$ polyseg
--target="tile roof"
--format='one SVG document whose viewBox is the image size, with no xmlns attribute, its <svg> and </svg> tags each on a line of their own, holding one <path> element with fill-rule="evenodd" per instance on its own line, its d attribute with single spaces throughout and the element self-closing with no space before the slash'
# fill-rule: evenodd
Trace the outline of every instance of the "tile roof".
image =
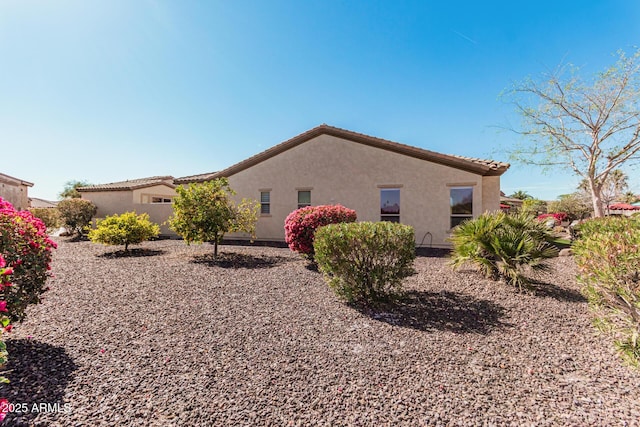
<svg viewBox="0 0 640 427">
<path fill-rule="evenodd" d="M 126 191 L 158 185 L 166 185 L 172 188 L 175 188 L 173 176 L 154 176 L 152 177 L 142 178 L 118 182 L 81 187 L 76 189 L 80 192 L 113 191 Z"/>
<path fill-rule="evenodd" d="M 244 160 L 221 171 L 175 179 L 176 184 L 191 182 L 200 182 L 221 177 L 228 177 L 321 135 L 329 135 L 354 142 L 410 156 L 416 158 L 456 168 L 486 176 L 500 176 L 511 166 L 507 163 L 475 158 L 443 154 L 359 133 L 323 124 L 316 127 Z"/>
<path fill-rule="evenodd" d="M 30 182 L 1 173 L 0 174 L 0 181 L 8 183 L 14 185 L 18 184 L 19 185 L 24 185 L 30 187 L 32 187 L 34 184 Z"/>
<path fill-rule="evenodd" d="M 58 202 L 56 201 L 51 201 L 39 198 L 33 197 L 29 197 L 30 205 L 30 207 L 35 208 L 53 208 L 57 206 Z"/>
<path fill-rule="evenodd" d="M 186 184 L 196 182 L 202 182 L 210 180 L 215 179 L 217 172 L 211 172 L 209 173 L 205 173 L 187 176 L 174 179 L 174 184 L 178 185 L 182 184 Z"/>
</svg>

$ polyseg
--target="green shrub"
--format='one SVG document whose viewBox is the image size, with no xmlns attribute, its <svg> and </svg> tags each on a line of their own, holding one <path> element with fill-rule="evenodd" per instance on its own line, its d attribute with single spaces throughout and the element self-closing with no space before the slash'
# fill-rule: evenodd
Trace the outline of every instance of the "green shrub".
<svg viewBox="0 0 640 427">
<path fill-rule="evenodd" d="M 84 231 L 90 224 L 93 217 L 97 211 L 97 207 L 91 202 L 87 200 L 76 198 L 71 198 L 60 201 L 57 206 L 62 222 L 69 232 L 83 235 Z"/>
<path fill-rule="evenodd" d="M 521 290 L 529 281 L 525 275 L 528 271 L 534 272 L 549 270 L 547 259 L 557 256 L 558 249 L 549 242 L 554 238 L 543 224 L 530 215 L 523 213 L 508 215 L 502 212 L 484 214 L 475 219 L 466 221 L 455 228 L 450 239 L 453 245 L 451 265 L 455 268 L 459 268 L 467 263 L 477 265 L 485 276 L 494 280 L 502 279 Z"/>
<path fill-rule="evenodd" d="M 148 214 L 145 213 L 138 215 L 134 212 L 127 212 L 120 215 L 113 215 L 97 221 L 96 228 L 89 231 L 88 238 L 95 243 L 101 243 L 107 245 L 124 245 L 126 253 L 130 244 L 138 244 L 151 238 L 158 236 L 160 229 L 158 225 L 150 221 Z"/>
<path fill-rule="evenodd" d="M 61 226 L 61 219 L 57 208 L 30 208 L 29 210 L 33 215 L 41 220 L 45 225 L 49 229 L 55 229 Z"/>
<path fill-rule="evenodd" d="M 640 220 L 632 218 L 618 217 L 591 219 L 580 226 L 581 237 L 572 245 L 579 270 L 578 280 L 584 285 L 583 291 L 596 315 L 596 324 L 600 329 L 613 333 L 617 347 L 624 359 L 640 369 Z"/>
<path fill-rule="evenodd" d="M 377 302 L 388 298 L 401 291 L 401 280 L 413 273 L 412 263 L 415 257 L 415 240 L 413 227 L 392 222 L 358 222 L 333 224 L 321 227 L 315 233 L 314 245 L 315 259 L 319 268 L 325 275 L 330 286 L 338 296 L 350 302 Z"/>
</svg>

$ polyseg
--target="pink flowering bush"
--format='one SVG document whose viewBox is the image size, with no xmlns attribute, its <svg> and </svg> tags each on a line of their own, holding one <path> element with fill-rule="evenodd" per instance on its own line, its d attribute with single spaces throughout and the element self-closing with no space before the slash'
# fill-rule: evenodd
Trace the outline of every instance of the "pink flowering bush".
<svg viewBox="0 0 640 427">
<path fill-rule="evenodd" d="M 290 213 L 285 220 L 285 239 L 291 250 L 302 254 L 312 259 L 314 255 L 313 241 L 316 229 L 324 225 L 348 222 L 355 222 L 357 218 L 356 212 L 341 205 L 324 205 L 320 206 L 309 206 L 298 209 Z"/>
<path fill-rule="evenodd" d="M 549 219 L 549 218 L 553 218 L 555 221 L 556 225 L 560 225 L 562 221 L 565 221 L 568 217 L 567 213 L 562 212 L 558 212 L 556 213 L 552 213 L 542 214 L 537 217 L 538 222 L 539 221 L 545 221 Z"/>
<path fill-rule="evenodd" d="M 51 251 L 58 246 L 47 236 L 45 224 L 28 211 L 16 211 L 12 205 L 0 198 L 0 253 L 3 259 L 3 277 L 10 276 L 11 280 L 4 283 L 0 292 L 0 311 L 5 308 L 11 321 L 22 321 L 25 316 L 25 309 L 30 304 L 38 304 L 41 300 L 41 294 L 47 290 L 45 283 L 50 274 Z"/>
<path fill-rule="evenodd" d="M 3 336 L 5 332 L 10 332 L 11 328 L 10 320 L 7 314 L 7 304 L 5 300 L 0 300 L 0 369 L 2 369 L 6 363 L 8 354 L 7 351 Z M 4 258 L 0 253 L 0 290 L 4 290 L 6 287 L 11 286 L 11 277 L 13 274 L 13 269 L 7 267 Z M 0 375 L 0 383 L 6 383 L 9 381 L 2 375 Z"/>
</svg>

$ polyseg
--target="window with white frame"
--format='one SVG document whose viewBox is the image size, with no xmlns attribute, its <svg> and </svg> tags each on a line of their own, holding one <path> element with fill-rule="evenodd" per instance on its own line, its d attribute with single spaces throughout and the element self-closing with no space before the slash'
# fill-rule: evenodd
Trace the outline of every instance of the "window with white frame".
<svg viewBox="0 0 640 427">
<path fill-rule="evenodd" d="M 260 195 L 261 214 L 265 215 L 269 215 L 270 213 L 270 191 L 262 191 L 261 190 Z"/>
<path fill-rule="evenodd" d="M 298 193 L 298 209 L 311 205 L 311 191 L 309 190 L 299 190 Z"/>
<path fill-rule="evenodd" d="M 380 190 L 380 221 L 400 222 L 400 189 L 396 188 L 386 188 Z"/>
<path fill-rule="evenodd" d="M 155 196 L 151 196 L 151 203 L 154 204 L 168 204 L 172 203 L 172 198 L 166 197 Z"/>
<path fill-rule="evenodd" d="M 450 228 L 453 228 L 468 219 L 473 218 L 473 187 L 454 187 L 450 189 L 450 206 L 451 210 L 450 219 Z"/>
</svg>

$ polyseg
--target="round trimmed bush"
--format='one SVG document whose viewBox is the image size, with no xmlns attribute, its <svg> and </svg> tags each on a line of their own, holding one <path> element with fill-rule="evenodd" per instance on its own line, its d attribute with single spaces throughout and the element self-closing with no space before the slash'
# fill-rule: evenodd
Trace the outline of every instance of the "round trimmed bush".
<svg viewBox="0 0 640 427">
<path fill-rule="evenodd" d="M 314 255 L 314 247 L 313 245 L 315 232 L 320 227 L 331 224 L 350 222 L 355 222 L 357 218 L 356 211 L 340 205 L 322 205 L 320 206 L 309 206 L 298 209 L 290 213 L 285 220 L 285 239 L 291 250 L 300 253 L 313 259 Z"/>
<path fill-rule="evenodd" d="M 146 212 L 138 215 L 134 212 L 127 212 L 120 215 L 116 214 L 97 221 L 96 228 L 89 231 L 88 238 L 95 243 L 101 243 L 107 245 L 124 245 L 124 251 L 128 253 L 129 245 L 142 243 L 142 242 L 158 236 L 160 231 L 159 226 L 149 220 L 149 216 Z"/>
<path fill-rule="evenodd" d="M 315 258 L 319 268 L 328 280 L 329 285 L 338 296 L 349 302 L 362 302 L 369 303 L 386 300 L 401 291 L 401 280 L 414 273 L 412 265 L 415 257 L 415 237 L 413 227 L 397 223 L 385 222 L 359 222 L 357 223 L 341 223 L 324 226 L 318 229 L 315 235 Z"/>
<path fill-rule="evenodd" d="M 90 201 L 77 198 L 72 198 L 60 201 L 57 206 L 60 217 L 64 225 L 70 233 L 78 234 L 79 236 L 83 235 L 85 229 L 88 228 L 94 215 L 97 213 L 97 207 Z"/>
</svg>

